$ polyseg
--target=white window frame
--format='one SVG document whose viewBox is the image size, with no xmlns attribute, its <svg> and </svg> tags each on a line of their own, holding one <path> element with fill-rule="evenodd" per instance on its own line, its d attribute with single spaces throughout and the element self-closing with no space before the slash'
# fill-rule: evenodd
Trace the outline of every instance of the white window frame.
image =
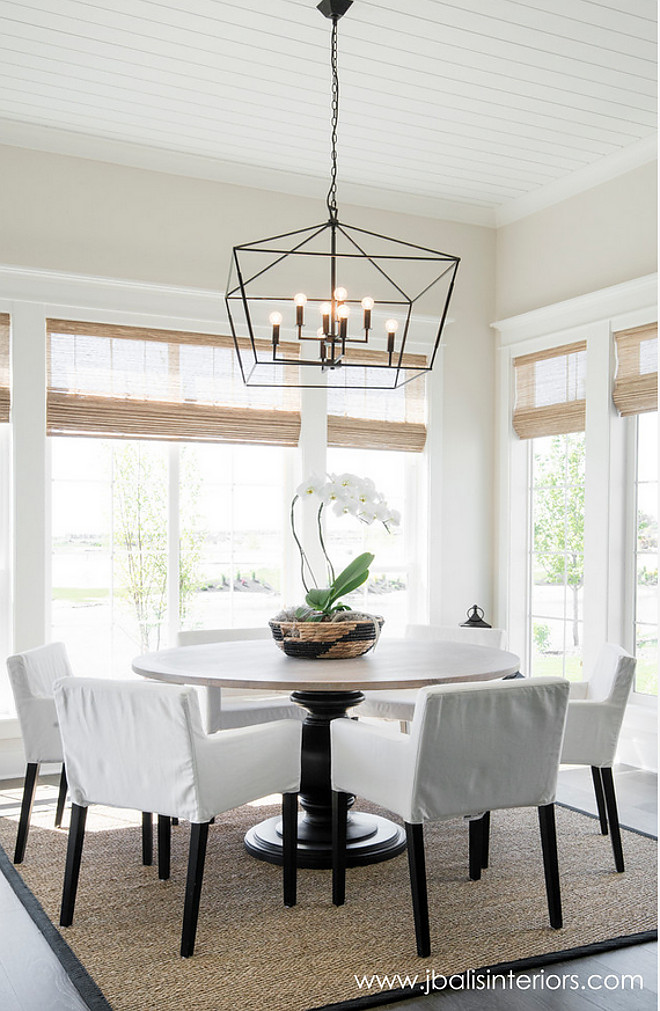
<svg viewBox="0 0 660 1011">
<path fill-rule="evenodd" d="M 625 443 L 626 460 L 625 465 L 625 487 L 627 492 L 625 510 L 626 566 L 625 572 L 624 615 L 625 628 L 623 646 L 634 655 L 636 651 L 636 633 L 637 539 L 637 489 L 638 423 L 639 414 L 625 419 L 626 424 Z M 658 697 L 633 690 L 632 699 L 637 704 L 657 711 L 658 705 Z"/>
<path fill-rule="evenodd" d="M 528 657 L 530 632 L 527 621 L 527 560 L 529 553 L 529 458 L 527 446 L 513 433 L 512 420 L 514 397 L 513 359 L 517 356 L 583 340 L 587 341 L 586 409 L 586 442 L 584 640 L 584 665 L 586 673 L 592 667 L 600 644 L 606 640 L 625 641 L 626 603 L 624 598 L 625 512 L 626 422 L 616 414 L 610 397 L 614 370 L 614 331 L 655 321 L 657 317 L 656 296 L 656 275 L 644 278 L 493 324 L 498 333 L 497 392 L 498 533 L 497 546 L 497 623 L 509 629 L 510 647 L 522 656 Z"/>
</svg>

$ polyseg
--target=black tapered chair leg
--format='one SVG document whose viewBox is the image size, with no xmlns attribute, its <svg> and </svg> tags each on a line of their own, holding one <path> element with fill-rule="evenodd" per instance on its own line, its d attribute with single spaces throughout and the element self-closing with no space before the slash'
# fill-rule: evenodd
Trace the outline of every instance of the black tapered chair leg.
<svg viewBox="0 0 660 1011">
<path fill-rule="evenodd" d="M 157 830 L 158 848 L 158 875 L 160 880 L 168 880 L 170 876 L 171 834 L 171 819 L 167 816 L 158 815 L 158 826 Z"/>
<path fill-rule="evenodd" d="M 552 927 L 559 930 L 563 925 L 557 846 L 554 803 L 538 807 L 546 889 L 550 921 Z"/>
<path fill-rule="evenodd" d="M 600 767 L 592 766 L 591 770 L 600 824 L 601 835 L 608 835 L 608 825 L 605 800 Z"/>
<path fill-rule="evenodd" d="M 209 824 L 205 823 L 191 823 L 191 832 L 185 898 L 180 955 L 185 958 L 192 956 L 194 949 L 205 860 Z"/>
<path fill-rule="evenodd" d="M 474 881 L 480 880 L 482 867 L 483 824 L 481 818 L 473 818 L 468 821 L 469 829 L 469 878 Z"/>
<path fill-rule="evenodd" d="M 425 858 L 423 825 L 405 823 L 412 901 L 416 936 L 417 952 L 420 957 L 427 957 L 431 954 Z"/>
<path fill-rule="evenodd" d="M 60 925 L 66 927 L 70 926 L 73 919 L 79 876 L 87 813 L 88 808 L 72 803 L 71 816 L 67 848 L 64 883 L 60 916 Z"/>
<path fill-rule="evenodd" d="M 346 861 L 346 834 L 347 826 L 348 794 L 332 790 L 332 901 L 335 906 L 339 906 L 345 904 Z"/>
<path fill-rule="evenodd" d="M 55 827 L 61 827 L 62 819 L 65 805 L 68 786 L 66 774 L 66 768 L 64 763 L 61 770 L 57 803 L 55 818 Z"/>
<path fill-rule="evenodd" d="M 20 816 L 15 849 L 14 860 L 15 865 L 23 862 L 27 839 L 39 768 L 39 763 L 28 763 L 26 768 Z"/>
<path fill-rule="evenodd" d="M 285 907 L 292 907 L 296 905 L 297 893 L 297 852 L 298 830 L 298 793 L 284 793 L 282 799 L 283 837 L 283 899 Z"/>
<path fill-rule="evenodd" d="M 489 865 L 489 849 L 490 827 L 490 810 L 484 813 L 481 824 L 482 824 L 482 836 L 481 859 L 481 865 L 482 869 L 487 869 Z"/>
<path fill-rule="evenodd" d="M 604 767 L 600 769 L 602 780 L 608 821 L 616 871 L 620 873 L 624 871 L 624 861 L 614 782 L 611 767 Z"/>
<path fill-rule="evenodd" d="M 142 812 L 142 864 L 150 867 L 153 863 L 153 816 L 151 812 Z"/>
</svg>

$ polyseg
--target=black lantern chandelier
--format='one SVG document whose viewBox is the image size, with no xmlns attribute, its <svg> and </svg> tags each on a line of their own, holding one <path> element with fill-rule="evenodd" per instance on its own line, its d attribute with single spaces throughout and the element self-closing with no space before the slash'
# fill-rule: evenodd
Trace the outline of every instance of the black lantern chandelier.
<svg viewBox="0 0 660 1011">
<path fill-rule="evenodd" d="M 244 382 L 249 386 L 289 386 L 394 389 L 431 370 L 438 352 L 460 258 L 340 222 L 337 205 L 337 133 L 339 106 L 337 47 L 338 22 L 352 4 L 352 0 L 322 0 L 317 7 L 331 22 L 332 115 L 331 128 L 331 180 L 327 200 L 328 221 L 234 247 L 225 298 L 231 330 Z M 413 341 L 415 350 L 425 353 L 409 354 Z"/>
</svg>

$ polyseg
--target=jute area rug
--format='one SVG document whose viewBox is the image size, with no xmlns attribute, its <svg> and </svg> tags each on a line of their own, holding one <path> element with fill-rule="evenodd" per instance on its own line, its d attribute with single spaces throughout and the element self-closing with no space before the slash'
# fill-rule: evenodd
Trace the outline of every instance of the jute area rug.
<svg viewBox="0 0 660 1011">
<path fill-rule="evenodd" d="M 566 951 L 617 938 L 641 941 L 656 925 L 656 840 L 624 830 L 625 874 L 615 874 L 609 838 L 601 836 L 595 819 L 566 808 L 556 808 L 565 927 L 555 932 L 548 924 L 537 816 L 534 810 L 493 813 L 490 867 L 479 882 L 470 882 L 467 871 L 467 827 L 461 820 L 426 826 L 432 953 L 430 960 L 416 956 L 406 857 L 348 871 L 346 906 L 336 909 L 331 904 L 329 871 L 299 870 L 298 905 L 290 910 L 282 907 L 280 868 L 252 859 L 243 848 L 243 834 L 252 823 L 277 812 L 277 806 L 248 806 L 219 818 L 210 831 L 195 955 L 186 961 L 178 957 L 189 830 L 184 823 L 172 829 L 172 879 L 159 883 L 156 867 L 141 866 L 139 821 L 133 813 L 90 808 L 74 924 L 61 932 L 114 1011 L 227 1011 L 267 1008 L 271 1011 L 306 1011 L 348 1001 L 383 1003 L 394 996 L 367 984 L 374 973 L 426 978 L 427 970 L 447 975 Z M 52 827 L 53 812 L 48 808 L 33 815 L 22 878 L 54 924 L 58 923 L 67 833 Z M 0 843 L 12 855 L 17 820 L 1 818 Z M 92 1007 L 108 1007 L 101 997 Z M 360 802 L 360 810 L 378 810 Z"/>
</svg>

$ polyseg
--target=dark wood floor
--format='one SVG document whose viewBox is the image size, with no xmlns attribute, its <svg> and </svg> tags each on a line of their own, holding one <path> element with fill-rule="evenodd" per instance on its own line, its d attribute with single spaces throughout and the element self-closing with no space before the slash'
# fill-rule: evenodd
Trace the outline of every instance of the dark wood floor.
<svg viewBox="0 0 660 1011">
<path fill-rule="evenodd" d="M 657 1007 L 657 944 L 645 944 L 557 964 L 528 974 L 536 983 L 528 990 L 510 988 L 484 991 L 444 992 L 396 1004 L 402 1011 L 523 1011 L 650 1011 Z M 62 969 L 59 962 L 4 878 L 0 875 L 0 1011 L 86 1011 L 86 1006 Z M 620 767 L 615 772 L 622 824 L 655 834 L 657 821 L 657 776 L 627 767 Z M 563 769 L 560 774 L 559 800 L 588 811 L 596 811 L 589 769 Z M 641 974 L 644 990 L 594 990 L 586 988 L 589 975 Z M 16 781 L 4 781 L 0 786 L 0 813 L 8 814 L 16 810 L 17 789 L 22 785 Z M 540 977 L 576 975 L 579 990 L 541 988 Z M 43 780 L 35 803 L 54 807 L 57 779 Z"/>
</svg>

